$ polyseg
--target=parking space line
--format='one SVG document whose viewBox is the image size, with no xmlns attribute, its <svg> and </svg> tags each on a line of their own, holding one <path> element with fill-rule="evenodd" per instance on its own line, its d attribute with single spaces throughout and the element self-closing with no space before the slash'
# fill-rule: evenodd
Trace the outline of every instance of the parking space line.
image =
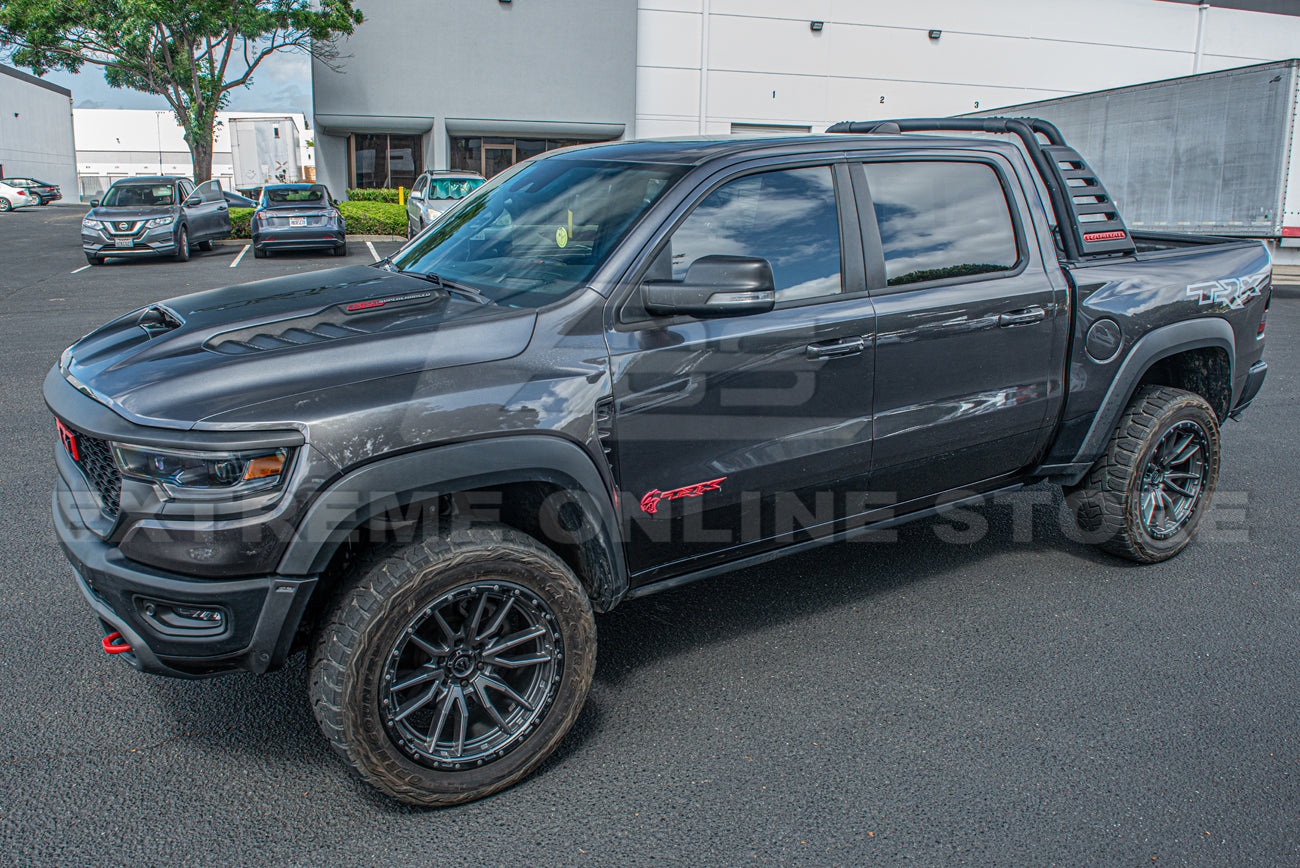
<svg viewBox="0 0 1300 868">
<path fill-rule="evenodd" d="M 75 274 L 85 270 L 92 266 L 88 264 L 80 267 L 70 272 L 70 274 Z"/>
<path fill-rule="evenodd" d="M 374 261 L 378 262 L 381 259 L 375 248 L 372 242 L 368 241 L 365 243 L 373 257 Z"/>
<path fill-rule="evenodd" d="M 250 245 L 245 245 L 241 251 L 231 263 L 229 267 L 234 268 L 239 265 L 240 262 L 248 250 Z"/>
</svg>

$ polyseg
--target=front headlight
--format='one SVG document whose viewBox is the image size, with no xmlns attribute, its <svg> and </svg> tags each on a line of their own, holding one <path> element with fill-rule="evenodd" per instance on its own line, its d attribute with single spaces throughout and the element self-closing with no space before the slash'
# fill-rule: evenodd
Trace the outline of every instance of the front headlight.
<svg viewBox="0 0 1300 868">
<path fill-rule="evenodd" d="M 82 223 L 83 228 L 94 230 L 98 230 L 103 227 L 103 223 L 98 220 L 92 219 L 88 217 L 84 217 Z"/>
<path fill-rule="evenodd" d="M 283 448 L 235 452 L 194 452 L 114 444 L 114 451 L 118 466 L 124 476 L 159 484 L 174 496 L 240 495 L 274 489 L 282 483 L 290 463 L 291 450 Z"/>
<path fill-rule="evenodd" d="M 435 219 L 443 213 L 443 209 L 440 209 L 431 207 L 427 207 L 425 210 L 426 219 L 431 220 Z"/>
<path fill-rule="evenodd" d="M 166 217 L 154 218 L 147 221 L 146 228 L 155 228 L 169 225 L 174 221 L 174 217 Z"/>
</svg>

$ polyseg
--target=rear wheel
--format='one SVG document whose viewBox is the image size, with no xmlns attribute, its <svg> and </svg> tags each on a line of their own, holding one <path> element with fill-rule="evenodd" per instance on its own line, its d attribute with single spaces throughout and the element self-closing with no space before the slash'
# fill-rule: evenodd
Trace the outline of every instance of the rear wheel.
<svg viewBox="0 0 1300 868">
<path fill-rule="evenodd" d="M 343 257 L 347 257 L 347 244 L 345 242 L 333 248 L 332 252 L 334 256 Z"/>
<path fill-rule="evenodd" d="M 254 258 L 265 258 L 268 254 L 267 250 L 254 245 L 253 248 Z"/>
<path fill-rule="evenodd" d="M 1213 410 L 1200 395 L 1160 385 L 1140 388 L 1118 423 L 1105 455 L 1095 464 L 1073 497 L 1077 499 L 1076 515 L 1081 530 L 1108 552 L 1141 563 L 1153 563 L 1173 557 L 1189 544 L 1212 497 L 1219 469 L 1220 443 L 1218 420 Z"/>
<path fill-rule="evenodd" d="M 391 551 L 371 562 L 339 598 L 317 636 L 310 672 L 311 701 L 317 720 L 333 747 L 364 780 L 396 799 L 418 805 L 451 805 L 475 800 L 509 787 L 533 771 L 566 734 L 584 704 L 594 668 L 596 641 L 593 615 L 586 595 L 565 563 L 530 537 L 501 525 L 463 527 L 420 543 Z"/>
<path fill-rule="evenodd" d="M 179 231 L 174 254 L 175 261 L 184 262 L 189 261 L 190 255 L 189 238 L 187 228 L 183 225 Z"/>
<path fill-rule="evenodd" d="M 0 197 L 0 212 L 7 212 L 13 209 L 12 203 L 8 199 L 4 197 Z"/>
<path fill-rule="evenodd" d="M 207 252 L 213 250 L 213 242 L 210 240 L 203 240 L 205 241 L 198 242 L 196 246 L 199 250 Z"/>
</svg>

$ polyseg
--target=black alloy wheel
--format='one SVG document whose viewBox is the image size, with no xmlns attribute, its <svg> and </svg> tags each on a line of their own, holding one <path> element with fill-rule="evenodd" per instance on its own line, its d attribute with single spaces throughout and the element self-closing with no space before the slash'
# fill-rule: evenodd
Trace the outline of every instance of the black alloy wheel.
<svg viewBox="0 0 1300 868">
<path fill-rule="evenodd" d="M 563 655 L 555 615 L 540 597 L 520 585 L 500 582 L 480 582 L 462 586 L 442 596 L 415 617 L 393 645 L 385 672 L 381 711 L 388 734 L 411 759 L 434 768 L 453 771 L 498 760 L 522 743 L 555 698 L 563 669 Z"/>
<path fill-rule="evenodd" d="M 1207 470 L 1208 439 L 1206 433 L 1194 420 L 1184 420 L 1169 428 L 1149 455 L 1143 473 L 1140 512 L 1148 533 L 1155 539 L 1167 539 L 1175 534 L 1192 516 L 1203 489 Z"/>
</svg>

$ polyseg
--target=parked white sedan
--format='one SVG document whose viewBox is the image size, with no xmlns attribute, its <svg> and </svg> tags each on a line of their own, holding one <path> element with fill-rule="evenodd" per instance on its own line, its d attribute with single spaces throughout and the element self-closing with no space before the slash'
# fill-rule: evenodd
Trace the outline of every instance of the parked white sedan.
<svg viewBox="0 0 1300 868">
<path fill-rule="evenodd" d="M 0 212 L 5 212 L 20 207 L 40 205 L 40 197 L 30 192 L 26 188 L 14 186 L 0 180 Z"/>
</svg>

